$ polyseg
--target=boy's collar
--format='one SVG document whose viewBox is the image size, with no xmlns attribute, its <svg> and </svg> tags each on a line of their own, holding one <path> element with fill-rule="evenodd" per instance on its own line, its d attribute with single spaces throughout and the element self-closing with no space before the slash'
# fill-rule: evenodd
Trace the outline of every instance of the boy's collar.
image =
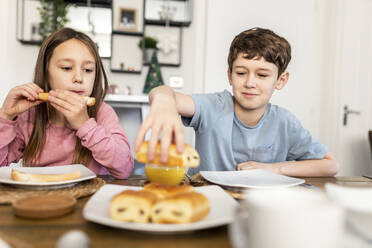
<svg viewBox="0 0 372 248">
<path fill-rule="evenodd" d="M 254 129 L 257 128 L 262 125 L 263 122 L 271 108 L 271 103 L 269 103 L 265 106 L 265 110 L 263 114 L 255 125 L 251 126 L 246 124 L 241 120 L 239 118 L 236 112 L 234 107 L 234 117 L 240 124 L 246 128 L 250 129 Z"/>
</svg>

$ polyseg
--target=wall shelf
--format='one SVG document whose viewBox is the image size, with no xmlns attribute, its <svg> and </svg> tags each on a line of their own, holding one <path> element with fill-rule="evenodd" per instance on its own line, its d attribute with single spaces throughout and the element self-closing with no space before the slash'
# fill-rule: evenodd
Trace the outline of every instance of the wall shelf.
<svg viewBox="0 0 372 248">
<path fill-rule="evenodd" d="M 132 32 L 120 31 L 114 30 L 113 29 L 112 34 L 118 35 L 122 35 L 137 36 L 143 36 L 143 33 L 141 32 Z"/>
<path fill-rule="evenodd" d="M 41 45 L 41 41 L 24 40 L 19 39 L 18 41 L 25 45 Z"/>
<path fill-rule="evenodd" d="M 112 23 L 111 46 L 111 53 L 110 68 L 112 73 L 121 73 L 140 74 L 142 70 L 142 50 L 138 48 L 138 43 L 144 35 L 143 31 L 144 29 L 144 18 L 145 0 L 113 0 L 111 5 L 112 9 Z M 134 69 L 129 71 L 128 68 Z"/>
<path fill-rule="evenodd" d="M 91 6 L 93 7 L 110 8 L 111 8 L 112 0 L 91 0 Z M 65 3 L 71 4 L 79 6 L 87 6 L 87 0 L 64 0 Z"/>
<path fill-rule="evenodd" d="M 101 58 L 105 58 L 110 60 L 110 68 L 113 73 L 121 73 L 140 74 L 143 66 L 149 65 L 143 63 L 144 50 L 138 49 L 138 42 L 145 36 L 159 36 L 160 40 L 168 42 L 165 47 L 159 49 L 158 55 L 159 65 L 166 67 L 178 67 L 181 65 L 182 37 L 182 27 L 188 27 L 191 23 L 191 0 L 171 0 L 167 1 L 157 0 L 91 0 L 93 16 L 93 21 L 96 27 L 94 40 L 98 45 Z M 25 45 L 40 45 L 41 43 L 37 25 L 40 21 L 40 17 L 37 9 L 40 5 L 40 0 L 17 0 L 17 38 L 19 42 Z M 87 18 L 88 9 L 86 0 L 64 0 L 67 4 L 71 5 L 69 12 L 71 21 L 67 26 L 91 35 L 90 31 L 84 26 Z M 161 19 L 158 12 L 159 8 L 163 8 L 169 6 L 175 11 L 171 22 L 167 28 L 165 21 Z M 170 53 L 169 51 L 169 35 L 167 38 L 168 31 L 174 39 Z M 110 19 L 109 24 L 102 22 L 102 16 L 105 20 Z M 95 18 L 99 16 L 100 20 Z"/>
<path fill-rule="evenodd" d="M 160 63 L 158 64 L 162 67 L 178 67 L 182 64 L 176 64 L 164 63 Z M 145 66 L 149 66 L 151 64 L 147 63 L 142 64 Z"/>
<path fill-rule="evenodd" d="M 191 23 L 191 21 L 186 22 L 182 22 L 172 21 L 170 23 L 169 21 L 169 26 L 174 27 L 188 27 Z M 166 25 L 165 21 L 157 20 L 145 20 L 145 24 L 148 25 L 155 25 L 164 26 Z"/>
<path fill-rule="evenodd" d="M 126 73 L 139 74 L 142 72 L 140 71 L 135 71 L 125 70 L 115 69 L 111 69 L 111 72 L 116 73 Z"/>
</svg>

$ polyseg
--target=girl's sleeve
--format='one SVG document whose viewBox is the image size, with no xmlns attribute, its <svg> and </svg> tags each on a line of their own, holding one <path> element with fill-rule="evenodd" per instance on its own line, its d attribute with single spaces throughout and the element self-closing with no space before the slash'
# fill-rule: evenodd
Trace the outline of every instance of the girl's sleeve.
<svg viewBox="0 0 372 248">
<path fill-rule="evenodd" d="M 121 126 L 118 118 L 115 112 L 111 107 L 104 103 L 98 114 L 97 121 L 93 118 L 90 118 L 83 126 L 78 129 L 76 135 L 81 139 L 82 145 L 91 150 L 93 158 L 96 161 L 108 170 L 112 176 L 122 179 L 127 178 L 131 173 L 133 169 L 133 158 L 130 150 L 130 146 L 127 138 Z"/>
<path fill-rule="evenodd" d="M 0 166 L 7 166 L 13 162 L 17 162 L 23 156 L 23 152 L 25 147 L 24 139 L 17 121 L 12 121 L 1 118 L 0 119 Z"/>
</svg>

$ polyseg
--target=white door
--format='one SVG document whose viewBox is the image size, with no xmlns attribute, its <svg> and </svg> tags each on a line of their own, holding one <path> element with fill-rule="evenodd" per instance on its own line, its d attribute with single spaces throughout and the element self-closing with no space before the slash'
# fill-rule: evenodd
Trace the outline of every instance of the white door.
<svg viewBox="0 0 372 248">
<path fill-rule="evenodd" d="M 340 16 L 337 27 L 339 35 L 337 41 L 340 63 L 336 64 L 338 77 L 335 82 L 339 82 L 339 87 L 334 90 L 339 93 L 338 105 L 339 117 L 337 125 L 338 133 L 338 149 L 336 155 L 341 166 L 339 175 L 362 175 L 367 173 L 371 174 L 372 169 L 371 154 L 369 146 L 367 133 L 369 129 L 372 129 L 372 30 L 372 1 L 368 0 L 341 0 Z M 348 114 L 344 121 L 345 105 L 351 110 L 360 112 L 360 115 L 354 113 Z"/>
</svg>

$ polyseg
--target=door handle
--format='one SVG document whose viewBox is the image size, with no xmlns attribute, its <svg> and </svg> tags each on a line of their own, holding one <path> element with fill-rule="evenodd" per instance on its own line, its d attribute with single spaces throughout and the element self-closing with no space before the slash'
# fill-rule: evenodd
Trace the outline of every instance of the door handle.
<svg viewBox="0 0 372 248">
<path fill-rule="evenodd" d="M 343 121 L 343 125 L 346 126 L 347 124 L 348 116 L 349 114 L 353 114 L 360 115 L 361 113 L 360 111 L 352 110 L 349 109 L 347 105 L 345 105 L 344 108 Z"/>
</svg>

